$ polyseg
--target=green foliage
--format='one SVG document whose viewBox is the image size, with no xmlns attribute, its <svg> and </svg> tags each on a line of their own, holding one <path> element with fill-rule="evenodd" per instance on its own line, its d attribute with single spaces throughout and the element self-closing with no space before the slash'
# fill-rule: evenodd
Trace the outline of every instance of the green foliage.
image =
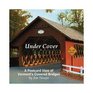
<svg viewBox="0 0 93 93">
<path fill-rule="evenodd" d="M 46 11 L 45 9 L 46 13 L 52 13 L 53 11 L 53 9 L 46 9 Z"/>
<path fill-rule="evenodd" d="M 14 39 L 15 36 L 28 24 L 28 19 L 33 16 L 29 15 L 31 14 L 27 12 L 27 11 L 19 9 L 12 9 L 14 10 L 10 10 L 10 40 Z"/>
<path fill-rule="evenodd" d="M 65 23 L 68 23 L 68 26 L 77 30 L 83 33 L 83 22 L 84 24 L 83 19 L 84 19 L 83 16 L 84 18 L 83 10 L 81 9 L 73 9 L 69 11 L 64 12 L 66 13 L 62 12 L 58 15 L 58 20 L 62 22 L 63 25 L 63 22 L 66 26 L 67 24 Z"/>
<path fill-rule="evenodd" d="M 66 19 L 66 14 L 62 12 L 63 13 L 58 14 L 58 20 L 62 22 L 62 26 L 63 25 L 63 21 L 65 17 Z"/>
</svg>

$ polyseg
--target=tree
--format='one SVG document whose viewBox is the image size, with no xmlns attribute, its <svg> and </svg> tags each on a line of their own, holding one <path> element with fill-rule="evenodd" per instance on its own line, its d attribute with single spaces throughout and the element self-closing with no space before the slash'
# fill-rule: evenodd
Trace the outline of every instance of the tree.
<svg viewBox="0 0 93 93">
<path fill-rule="evenodd" d="M 69 23 L 68 26 L 77 30 L 83 33 L 83 25 L 84 21 L 83 23 L 83 18 L 84 14 L 83 16 L 83 10 L 81 9 L 73 9 L 69 11 L 68 11 L 65 13 L 63 13 L 63 12 L 58 15 L 58 20 L 61 19 L 59 20 L 63 20 L 63 18 L 66 20 L 64 20 L 66 24 L 66 22 Z M 65 16 L 61 17 L 59 17 L 63 14 Z"/>
<path fill-rule="evenodd" d="M 15 36 L 28 24 L 28 19 L 33 16 L 30 15 L 30 13 L 27 13 L 29 12 L 24 10 L 18 9 L 12 9 L 14 10 L 10 10 L 10 40 L 14 39 Z"/>
<path fill-rule="evenodd" d="M 70 21 L 70 26 L 75 29 L 83 33 L 83 10 L 79 9 L 75 10 L 71 10 L 71 12 L 68 17 L 68 21 Z"/>
<path fill-rule="evenodd" d="M 53 9 L 46 9 L 46 11 L 45 9 L 46 13 L 52 13 L 53 11 Z"/>
<path fill-rule="evenodd" d="M 66 17 L 66 14 L 62 12 L 63 13 L 58 14 L 58 20 L 61 21 L 62 25 L 63 25 L 64 18 Z"/>
</svg>

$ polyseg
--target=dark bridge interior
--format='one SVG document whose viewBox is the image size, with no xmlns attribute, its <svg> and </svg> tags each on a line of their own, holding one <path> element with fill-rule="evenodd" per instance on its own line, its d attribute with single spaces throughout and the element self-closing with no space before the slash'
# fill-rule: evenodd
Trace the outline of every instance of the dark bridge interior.
<svg viewBox="0 0 93 93">
<path fill-rule="evenodd" d="M 26 67 L 30 66 L 43 64 L 54 63 L 61 62 L 61 56 L 60 45 L 58 41 L 53 37 L 49 36 L 39 36 L 41 37 L 37 36 L 39 37 L 30 37 L 25 41 L 23 46 L 22 49 L 22 59 L 21 57 L 23 66 L 28 66 Z M 41 48 L 43 47 L 37 48 L 30 48 L 26 49 L 25 46 L 25 44 L 36 45 L 34 44 L 38 45 L 42 45 L 41 46 L 45 44 L 46 44 L 47 47 L 47 44 L 49 48 Z M 56 47 L 52 47 L 52 48 L 49 46 L 58 46 Z"/>
<path fill-rule="evenodd" d="M 60 50 L 60 44 L 59 43 L 54 37 L 50 36 L 42 36 L 38 37 L 30 37 L 25 41 L 23 46 L 23 50 L 22 50 L 24 55 L 26 55 L 33 54 L 36 50 L 37 52 L 41 51 L 43 52 L 44 51 L 55 51 Z M 43 47 L 39 48 L 37 48 L 33 49 L 35 48 L 32 49 L 28 48 L 30 49 L 25 49 L 25 44 L 35 45 L 33 44 L 41 45 L 42 47 L 43 44 L 52 45 L 58 45 L 58 47 L 56 48 L 41 48 Z"/>
</svg>

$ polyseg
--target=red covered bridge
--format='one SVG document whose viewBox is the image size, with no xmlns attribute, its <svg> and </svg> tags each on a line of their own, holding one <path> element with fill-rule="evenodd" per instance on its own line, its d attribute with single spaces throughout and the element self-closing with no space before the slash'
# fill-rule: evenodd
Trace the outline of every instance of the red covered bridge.
<svg viewBox="0 0 93 93">
<path fill-rule="evenodd" d="M 10 60 L 10 64 L 12 65 L 19 64 L 17 65 L 20 66 L 28 66 L 28 67 L 32 66 L 45 65 L 50 64 L 50 65 L 58 63 L 75 66 L 82 66 L 84 65 L 83 58 L 84 58 L 83 51 L 83 36 L 80 32 L 73 29 L 62 26 L 62 25 L 47 19 L 38 16 L 37 18 L 30 23 L 27 27 L 22 30 L 19 34 L 10 44 L 10 48 L 12 56 L 14 59 L 11 58 Z M 17 61 L 14 60 L 18 60 L 18 62 L 19 63 L 16 63 Z"/>
</svg>

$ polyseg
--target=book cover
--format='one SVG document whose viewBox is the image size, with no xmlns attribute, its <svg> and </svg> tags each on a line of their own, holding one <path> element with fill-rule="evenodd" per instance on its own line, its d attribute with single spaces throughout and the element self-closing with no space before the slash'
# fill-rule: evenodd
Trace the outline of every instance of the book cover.
<svg viewBox="0 0 93 93">
<path fill-rule="evenodd" d="M 84 34 L 83 27 L 83 17 L 84 19 L 83 9 L 67 9 L 61 10 L 53 9 L 37 10 L 33 10 L 27 9 L 29 10 L 17 9 L 11 9 L 10 11 L 9 9 L 10 16 L 10 20 L 9 18 L 10 24 L 10 64 L 9 62 L 10 68 L 10 83 L 32 83 L 30 84 L 37 83 L 83 83 L 84 75 L 84 64 L 83 43 L 83 32 Z"/>
</svg>

